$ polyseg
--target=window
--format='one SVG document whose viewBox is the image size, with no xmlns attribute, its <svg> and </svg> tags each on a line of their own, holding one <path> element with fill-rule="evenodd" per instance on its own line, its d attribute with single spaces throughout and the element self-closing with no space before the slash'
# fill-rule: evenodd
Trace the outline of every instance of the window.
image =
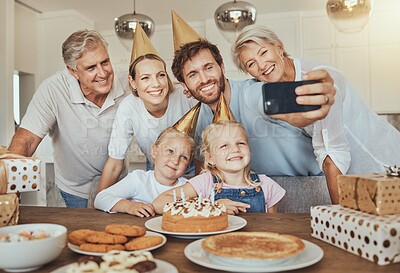
<svg viewBox="0 0 400 273">
<path fill-rule="evenodd" d="M 20 78 L 17 70 L 14 72 L 13 83 L 13 112 L 15 124 L 18 126 L 20 123 L 20 88 L 19 84 Z"/>
</svg>

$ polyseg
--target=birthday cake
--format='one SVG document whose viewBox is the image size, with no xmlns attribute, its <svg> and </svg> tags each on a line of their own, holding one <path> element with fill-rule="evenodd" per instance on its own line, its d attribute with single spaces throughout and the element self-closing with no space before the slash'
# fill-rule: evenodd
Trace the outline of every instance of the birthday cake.
<svg viewBox="0 0 400 273">
<path fill-rule="evenodd" d="M 228 226 L 228 216 L 224 205 L 216 202 L 215 203 L 208 199 L 204 198 L 197 198 L 180 200 L 166 204 L 163 209 L 162 222 L 162 229 L 173 232 L 197 233 L 204 232 L 212 232 L 226 229 Z"/>
</svg>

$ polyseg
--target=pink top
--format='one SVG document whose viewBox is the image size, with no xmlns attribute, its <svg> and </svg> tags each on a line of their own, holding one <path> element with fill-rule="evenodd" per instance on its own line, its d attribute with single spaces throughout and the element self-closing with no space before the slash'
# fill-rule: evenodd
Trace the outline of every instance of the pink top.
<svg viewBox="0 0 400 273">
<path fill-rule="evenodd" d="M 265 206 L 266 210 L 271 207 L 278 203 L 284 196 L 286 191 L 278 184 L 275 181 L 263 174 L 258 174 L 261 181 L 261 187 L 262 187 L 265 199 Z M 201 192 L 203 197 L 209 197 L 214 186 L 213 178 L 211 172 L 206 172 L 192 178 L 188 181 L 193 187 L 197 193 Z M 246 186 L 248 187 L 229 185 L 224 183 L 222 188 L 235 189 L 243 188 L 250 189 L 254 186 Z"/>
</svg>

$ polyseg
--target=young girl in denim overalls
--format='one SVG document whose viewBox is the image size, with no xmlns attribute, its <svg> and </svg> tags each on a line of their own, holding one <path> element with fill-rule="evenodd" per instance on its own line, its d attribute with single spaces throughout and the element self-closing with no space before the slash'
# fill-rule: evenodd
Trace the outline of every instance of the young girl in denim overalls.
<svg viewBox="0 0 400 273">
<path fill-rule="evenodd" d="M 195 197 L 199 195 L 206 197 L 214 196 L 215 200 L 225 205 L 229 214 L 236 214 L 240 212 L 277 212 L 277 202 L 285 195 L 285 190 L 270 178 L 263 174 L 258 175 L 250 172 L 249 165 L 251 156 L 246 133 L 242 125 L 234 121 L 219 121 L 208 126 L 202 133 L 202 142 L 201 151 L 204 157 L 204 169 L 201 174 L 191 179 L 183 186 L 175 188 L 179 198 L 182 187 L 185 197 Z M 163 193 L 163 197 L 158 198 L 157 202 L 161 201 L 163 203 L 168 202 L 172 195 L 171 191 Z M 268 160 L 267 154 L 265 159 Z"/>
</svg>

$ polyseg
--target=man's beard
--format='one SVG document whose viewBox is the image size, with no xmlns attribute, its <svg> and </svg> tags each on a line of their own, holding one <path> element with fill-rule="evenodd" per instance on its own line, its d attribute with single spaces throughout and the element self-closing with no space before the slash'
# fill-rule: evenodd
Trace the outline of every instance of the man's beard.
<svg viewBox="0 0 400 273">
<path fill-rule="evenodd" d="M 203 97 L 201 92 L 198 92 L 188 89 L 192 96 L 202 103 L 209 105 L 210 104 L 216 103 L 219 99 L 220 95 L 225 91 L 225 78 L 223 74 L 222 74 L 218 82 L 216 83 L 219 89 L 215 96 L 211 97 L 204 96 Z M 206 85 L 210 83 L 211 83 L 211 81 L 204 84 Z"/>
</svg>

